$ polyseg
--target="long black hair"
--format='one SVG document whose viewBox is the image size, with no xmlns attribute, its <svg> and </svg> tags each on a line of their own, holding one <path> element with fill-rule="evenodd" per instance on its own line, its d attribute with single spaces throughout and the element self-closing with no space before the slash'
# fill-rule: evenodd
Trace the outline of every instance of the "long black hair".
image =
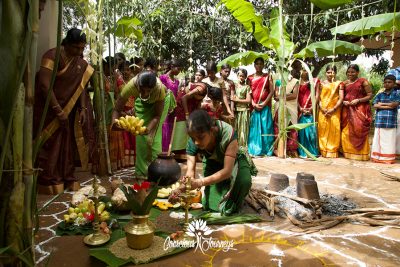
<svg viewBox="0 0 400 267">
<path fill-rule="evenodd" d="M 187 128 L 188 132 L 195 133 L 206 133 L 210 132 L 213 126 L 215 126 L 215 120 L 211 118 L 209 114 L 203 109 L 197 109 L 190 114 L 188 119 L 187 122 Z"/>
</svg>

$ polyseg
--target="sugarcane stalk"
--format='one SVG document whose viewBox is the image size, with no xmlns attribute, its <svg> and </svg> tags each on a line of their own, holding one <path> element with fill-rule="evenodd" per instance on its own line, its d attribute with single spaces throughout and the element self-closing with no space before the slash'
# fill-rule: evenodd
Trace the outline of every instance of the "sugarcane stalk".
<svg viewBox="0 0 400 267">
<path fill-rule="evenodd" d="M 18 90 L 15 111 L 13 119 L 12 142 L 13 164 L 13 182 L 11 192 L 10 200 L 8 208 L 6 225 L 7 231 L 6 243 L 11 245 L 14 251 L 19 252 L 23 250 L 22 236 L 21 235 L 20 229 L 23 229 L 23 214 L 20 210 L 24 210 L 24 185 L 22 181 L 23 134 L 23 124 L 25 89 L 22 83 L 21 84 Z"/>
<path fill-rule="evenodd" d="M 279 57 L 278 64 L 278 71 L 280 75 L 281 85 L 279 96 L 279 104 L 278 117 L 279 133 L 277 137 L 278 139 L 278 157 L 286 158 L 286 141 L 287 139 L 286 124 L 286 79 L 285 74 L 283 69 L 285 65 L 285 39 L 283 35 L 283 16 L 282 12 L 283 0 L 279 0 L 279 18 L 278 16 L 279 30 L 280 42 L 282 53 Z"/>
<path fill-rule="evenodd" d="M 108 174 L 112 173 L 109 153 L 108 142 L 108 138 L 106 122 L 105 117 L 106 119 L 105 108 L 105 94 L 103 74 L 103 69 L 102 60 L 99 60 L 98 64 L 100 73 L 99 77 L 100 79 L 100 94 L 101 110 L 103 121 L 102 120 L 103 131 L 102 131 L 104 138 L 104 142 L 106 158 L 107 168 Z M 102 14 L 104 2 L 99 0 L 98 5 L 98 10 L 99 18 L 98 27 L 97 31 L 99 44 L 97 47 L 98 47 L 98 52 L 97 50 L 98 55 L 102 55 L 103 53 L 104 36 L 103 35 L 103 18 Z"/>
<path fill-rule="evenodd" d="M 20 85 L 23 78 L 24 72 L 28 60 L 28 49 L 30 41 L 31 41 L 30 32 L 22 33 L 19 29 L 27 25 L 20 25 L 24 18 L 13 20 L 14 24 L 11 26 L 22 36 L 15 36 L 18 40 L 22 39 L 22 41 L 20 57 L 17 58 L 16 66 L 18 66 L 16 73 L 10 73 L 9 79 L 15 79 L 14 88 L 9 88 L 7 89 L 17 91 Z M 15 93 L 12 97 L 11 101 L 12 103 L 8 118 L 7 125 L 5 132 L 2 149 L 0 156 L 0 186 L 2 182 L 3 171 L 6 154 L 9 150 L 10 141 L 9 143 L 10 134 L 12 129 L 12 124 L 17 102 L 17 97 Z M 28 4 L 24 2 L 24 5 L 20 6 L 20 2 L 8 1 L 3 4 L 4 14 L 8 14 L 8 16 L 22 16 L 20 9 L 23 10 L 28 8 Z M 8 18 L 3 18 L 4 23 L 10 22 Z M 16 10 L 20 12 L 16 14 L 13 14 Z"/>
<path fill-rule="evenodd" d="M 23 171 L 23 181 L 25 186 L 24 199 L 24 206 L 23 221 L 25 235 L 30 247 L 30 254 L 33 262 L 35 262 L 34 244 L 33 227 L 33 214 L 36 209 L 36 181 L 34 181 L 33 164 L 32 140 L 33 140 L 32 132 L 33 126 L 33 111 L 34 95 L 35 73 L 35 68 L 37 57 L 37 50 L 39 26 L 39 16 L 38 12 L 34 12 L 39 8 L 39 0 L 31 0 L 32 11 L 30 13 L 32 36 L 28 62 L 26 70 L 25 93 L 24 123 L 23 158 L 24 165 L 21 167 L 27 171 Z"/>
<path fill-rule="evenodd" d="M 94 109 L 96 117 L 96 123 L 98 126 L 97 133 L 98 138 L 97 142 L 98 142 L 99 159 L 98 170 L 98 175 L 103 176 L 107 175 L 108 171 L 107 155 L 106 146 L 105 142 L 106 142 L 104 131 L 107 131 L 105 124 L 105 118 L 102 109 L 101 95 L 100 91 L 101 91 L 99 84 L 99 75 L 98 70 L 93 74 L 92 79 L 94 91 L 94 98 L 93 100 L 95 109 Z M 96 68 L 97 69 L 97 65 Z"/>
</svg>

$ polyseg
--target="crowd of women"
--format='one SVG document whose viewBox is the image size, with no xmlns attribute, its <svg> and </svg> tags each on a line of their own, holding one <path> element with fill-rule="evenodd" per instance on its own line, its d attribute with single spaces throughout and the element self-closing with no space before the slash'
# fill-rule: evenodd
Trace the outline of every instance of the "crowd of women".
<svg viewBox="0 0 400 267">
<path fill-rule="evenodd" d="M 393 163 L 399 154 L 400 136 L 397 129 L 399 97 L 397 72 L 389 73 L 383 81 L 384 89 L 374 98 L 373 105 L 376 111 L 375 122 L 375 132 L 371 151 L 369 140 L 372 117 L 370 101 L 372 97 L 371 86 L 365 78 L 359 77 L 359 67 L 351 64 L 347 70 L 347 81 L 336 81 L 336 69 L 333 65 L 326 68 L 326 79 L 309 79 L 307 72 L 294 67 L 285 85 L 264 70 L 264 59 L 258 58 L 254 61 L 255 73 L 250 75 L 241 67 L 237 72 L 237 82 L 230 80 L 231 66 L 222 64 L 218 74 L 216 62 L 211 61 L 207 63 L 205 70 L 197 70 L 194 76 L 178 79 L 182 66 L 178 60 L 173 59 L 161 65 L 154 59 L 133 58 L 129 62 L 121 52 L 104 59 L 104 83 L 110 159 L 113 170 L 134 165 L 138 177 L 146 177 L 148 164 L 162 151 L 172 150 L 177 158 L 190 158 L 195 150 L 189 149 L 193 138 L 188 131 L 191 114 L 201 108 L 212 120 L 207 127 L 213 130 L 222 143 L 218 133 L 231 133 L 232 137 L 224 136 L 226 140 L 237 142 L 237 150 L 254 157 L 271 156 L 279 152 L 280 134 L 286 132 L 286 142 L 283 147 L 290 157 L 307 156 L 338 157 L 341 152 L 345 158 L 368 161 L 370 157 L 377 162 Z M 71 29 L 63 41 L 59 66 L 53 90 L 50 94 L 50 109 L 45 120 L 45 129 L 35 137 L 43 144 L 36 164 L 45 170 L 39 176 L 39 184 L 49 186 L 56 193 L 66 184 L 68 188 L 76 188 L 76 179 L 73 175 L 74 163 L 73 147 L 78 147 L 82 165 L 96 158 L 95 137 L 90 129 L 93 124 L 93 111 L 88 92 L 85 88 L 94 70 L 81 57 L 87 40 L 79 29 Z M 55 49 L 51 49 L 43 57 L 36 84 L 35 119 L 39 123 L 45 100 L 49 92 L 51 73 L 54 66 Z M 134 136 L 115 127 L 114 120 L 123 114 L 134 114 L 144 120 L 147 130 L 145 135 Z M 83 141 L 89 144 L 88 151 L 80 151 L 84 146 Z M 284 118 L 278 118 L 282 110 L 286 110 Z M 68 85 L 72 86 L 70 90 L 63 90 Z M 233 130 L 223 130 L 228 126 Z M 250 167 L 251 161 L 246 157 Z M 304 128 L 298 125 L 309 126 Z"/>
<path fill-rule="evenodd" d="M 167 97 L 165 101 L 166 117 L 162 124 L 161 137 L 162 151 L 167 151 L 170 145 L 177 158 L 185 157 L 188 136 L 186 132 L 186 121 L 191 112 L 199 108 L 205 109 L 212 118 L 223 120 L 233 126 L 237 133 L 239 146 L 244 147 L 252 157 L 271 156 L 277 153 L 279 130 L 279 107 L 281 101 L 286 112 L 284 123 L 287 134 L 285 147 L 287 155 L 291 157 L 321 157 L 334 158 L 341 154 L 346 158 L 358 160 L 369 160 L 371 155 L 373 161 L 393 163 L 397 153 L 385 147 L 397 148 L 395 141 L 383 145 L 382 140 L 390 140 L 394 138 L 382 138 L 385 131 L 380 130 L 376 135 L 382 136 L 375 139 L 372 154 L 369 138 L 370 129 L 373 119 L 370 102 L 373 97 L 370 84 L 365 78 L 359 77 L 360 71 L 358 65 L 350 65 L 346 71 L 347 81 L 336 81 L 336 66 L 326 66 L 325 79 L 314 79 L 310 82 L 308 73 L 303 69 L 293 69 L 284 89 L 279 80 L 274 81 L 272 75 L 264 72 L 264 59 L 258 58 L 254 61 L 255 73 L 248 76 L 246 69 L 240 68 L 237 72 L 237 82 L 230 80 L 231 67 L 226 64 L 221 66 L 218 77 L 216 62 L 208 62 L 205 70 L 199 69 L 192 78 L 178 79 L 181 68 L 179 61 L 173 59 L 165 64 L 164 72 L 158 78 L 165 87 Z M 397 129 L 397 98 L 384 99 L 394 103 L 385 109 L 375 101 L 382 98 L 380 93 L 373 104 L 376 110 L 376 121 L 379 121 L 382 115 L 392 117 L 394 121 L 385 126 L 377 124 L 376 128 Z M 393 96 L 397 95 L 396 80 L 392 83 L 384 86 L 389 86 Z M 298 131 L 290 125 L 305 124 L 309 126 Z M 140 68 L 143 61 L 137 58 L 132 70 Z M 286 100 L 280 100 L 281 90 L 285 90 Z M 127 153 L 134 146 L 125 146 Z M 147 68 L 157 74 L 155 67 Z M 171 131 L 175 126 L 174 137 Z M 391 82 L 394 77 L 388 76 Z M 126 140 L 124 144 L 132 144 Z"/>
</svg>

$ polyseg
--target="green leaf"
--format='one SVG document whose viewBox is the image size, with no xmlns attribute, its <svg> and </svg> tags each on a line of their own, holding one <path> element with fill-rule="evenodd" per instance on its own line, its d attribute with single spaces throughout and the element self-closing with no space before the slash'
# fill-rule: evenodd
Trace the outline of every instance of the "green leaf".
<svg viewBox="0 0 400 267">
<path fill-rule="evenodd" d="M 299 142 L 297 142 L 298 146 L 302 149 L 303 149 L 307 156 L 312 159 L 316 161 L 319 159 L 316 157 L 307 149 Z"/>
<path fill-rule="evenodd" d="M 330 29 L 331 33 L 333 34 L 337 33 L 347 35 L 353 35 L 360 36 L 374 34 L 379 32 L 386 31 L 391 32 L 394 25 L 396 31 L 400 31 L 400 12 L 396 13 L 387 13 L 371 16 L 341 25 L 337 27 Z"/>
<path fill-rule="evenodd" d="M 295 46 L 293 42 L 291 41 L 290 36 L 287 32 L 286 27 L 284 22 L 282 31 L 283 35 L 282 37 L 284 40 L 284 51 L 282 51 L 281 42 L 280 32 L 279 27 L 279 12 L 278 8 L 274 8 L 271 13 L 270 24 L 271 31 L 270 34 L 270 40 L 272 43 L 275 51 L 281 59 L 282 57 L 286 58 L 294 52 Z"/>
<path fill-rule="evenodd" d="M 0 248 L 0 255 L 4 253 L 10 249 L 11 247 L 11 245 L 6 247 Z"/>
<path fill-rule="evenodd" d="M 136 17 L 129 17 L 125 16 L 121 18 L 117 21 L 118 26 L 119 25 L 129 26 L 136 25 L 134 26 L 139 26 L 143 24 L 143 22 Z"/>
<path fill-rule="evenodd" d="M 152 209 L 152 204 L 157 197 L 158 191 L 159 190 L 158 185 L 155 185 L 150 192 L 146 197 L 143 203 L 142 208 L 143 214 L 141 215 L 145 215 L 149 214 L 151 207 Z"/>
<path fill-rule="evenodd" d="M 334 0 L 336 1 L 328 0 L 310 0 L 311 4 L 312 3 L 321 9 L 330 9 L 335 8 L 342 5 L 351 3 L 355 0 Z"/>
<path fill-rule="evenodd" d="M 316 125 L 316 123 L 301 123 L 299 124 L 293 124 L 287 127 L 286 128 L 287 132 L 288 131 L 292 129 L 295 129 L 297 131 L 302 130 L 311 126 Z"/>
<path fill-rule="evenodd" d="M 141 20 L 140 20 L 136 17 L 130 17 L 124 16 L 117 21 L 117 27 L 114 32 L 114 30 L 110 28 L 107 32 L 115 34 L 115 36 L 125 38 L 125 37 L 129 37 L 139 40 L 137 41 L 142 41 L 143 37 L 143 35 L 142 30 L 138 28 L 143 24 Z"/>
<path fill-rule="evenodd" d="M 207 213 L 200 216 L 199 217 L 200 219 L 204 219 L 207 223 L 209 225 L 215 225 L 236 224 L 240 224 L 254 222 L 261 222 L 262 220 L 261 216 L 250 214 L 235 214 L 228 216 L 224 216 L 219 213 L 215 214 L 216 213 Z"/>
<path fill-rule="evenodd" d="M 261 53 L 253 51 L 245 51 L 247 52 L 242 52 L 231 55 L 228 57 L 219 62 L 218 67 L 219 69 L 223 64 L 228 64 L 232 67 L 246 66 L 254 63 L 254 60 L 259 57 L 261 57 L 265 60 L 269 58 L 269 54 Z"/>
<path fill-rule="evenodd" d="M 231 13 L 244 27 L 246 31 L 252 33 L 257 41 L 261 44 L 266 47 L 271 48 L 271 43 L 269 39 L 269 28 L 263 25 L 263 17 L 256 15 L 254 8 L 252 4 L 245 0 L 220 0 L 227 8 Z"/>
<path fill-rule="evenodd" d="M 124 193 L 126 198 L 127 198 L 128 206 L 131 210 L 133 213 L 137 214 L 141 209 L 141 207 L 138 201 L 133 197 L 134 193 L 134 191 L 129 185 L 127 189 L 125 186 L 126 185 L 121 185 L 120 188 L 123 192 Z"/>
<path fill-rule="evenodd" d="M 298 53 L 294 55 L 297 58 L 312 58 L 315 56 L 315 52 L 319 57 L 325 57 L 333 55 L 346 54 L 352 54 L 357 55 L 362 53 L 362 48 L 358 45 L 349 42 L 337 40 L 329 40 L 327 41 L 322 41 L 313 43 L 303 49 Z"/>
</svg>

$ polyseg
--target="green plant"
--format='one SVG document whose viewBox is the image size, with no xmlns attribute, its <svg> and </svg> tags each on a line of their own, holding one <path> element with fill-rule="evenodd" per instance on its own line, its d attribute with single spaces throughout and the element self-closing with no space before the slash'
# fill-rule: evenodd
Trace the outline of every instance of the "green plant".
<svg viewBox="0 0 400 267">
<path fill-rule="evenodd" d="M 158 189 L 158 183 L 150 190 L 150 182 L 145 181 L 140 184 L 134 184 L 133 186 L 129 186 L 121 185 L 120 188 L 123 192 L 127 198 L 128 206 L 133 214 L 138 215 L 145 215 L 149 214 L 151 208 L 154 201 L 157 197 Z"/>
</svg>

